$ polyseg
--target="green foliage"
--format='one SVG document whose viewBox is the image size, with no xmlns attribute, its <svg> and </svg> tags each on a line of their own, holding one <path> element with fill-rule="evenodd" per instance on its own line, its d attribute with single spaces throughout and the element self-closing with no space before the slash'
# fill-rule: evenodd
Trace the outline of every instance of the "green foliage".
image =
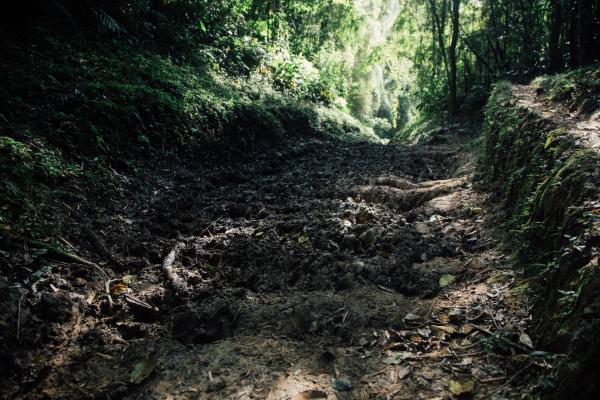
<svg viewBox="0 0 600 400">
<path fill-rule="evenodd" d="M 61 155 L 58 150 L 50 148 L 47 145 L 42 139 L 33 137 L 30 134 L 24 137 L 25 142 L 16 140 L 12 138 L 4 136 L 0 136 L 0 171 L 4 173 L 19 179 L 23 177 L 37 177 L 43 179 L 55 179 L 73 176 L 77 173 L 77 168 L 72 164 L 67 163 Z"/>
</svg>

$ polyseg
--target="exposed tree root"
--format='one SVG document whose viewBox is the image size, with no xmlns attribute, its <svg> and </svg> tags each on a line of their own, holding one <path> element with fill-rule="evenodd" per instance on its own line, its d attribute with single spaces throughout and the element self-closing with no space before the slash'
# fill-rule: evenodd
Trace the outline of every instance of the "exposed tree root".
<svg viewBox="0 0 600 400">
<path fill-rule="evenodd" d="M 173 264 L 178 254 L 185 246 L 185 244 L 179 241 L 168 254 L 165 258 L 162 264 L 162 268 L 168 279 L 170 285 L 174 291 L 177 296 L 183 296 L 188 293 L 188 289 L 186 284 L 182 278 L 178 275 L 176 273 L 173 268 Z"/>
<path fill-rule="evenodd" d="M 467 180 L 465 177 L 445 180 L 432 181 L 415 184 L 405 179 L 392 176 L 377 178 L 371 185 L 361 186 L 354 189 L 354 193 L 363 200 L 374 203 L 386 203 L 395 208 L 404 211 L 410 210 L 430 200 L 448 193 L 466 184 Z"/>
<path fill-rule="evenodd" d="M 79 264 L 91 267 L 97 270 L 104 278 L 108 278 L 109 275 L 102 267 L 95 263 L 85 259 L 79 256 L 65 251 L 48 243 L 43 242 L 31 239 L 27 239 L 23 238 L 23 243 L 30 247 L 42 249 L 46 250 L 46 256 L 57 260 Z M 13 241 L 8 241 L 8 244 L 14 247 L 19 247 L 23 245 Z"/>
</svg>

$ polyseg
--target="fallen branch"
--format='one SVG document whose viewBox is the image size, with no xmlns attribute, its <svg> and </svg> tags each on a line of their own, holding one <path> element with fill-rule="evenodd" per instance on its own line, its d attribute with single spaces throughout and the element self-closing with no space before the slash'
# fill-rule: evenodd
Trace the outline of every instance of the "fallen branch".
<svg viewBox="0 0 600 400">
<path fill-rule="evenodd" d="M 483 352 L 472 352 L 470 353 L 457 354 L 455 353 L 435 353 L 419 355 L 411 356 L 404 358 L 405 360 L 412 361 L 417 361 L 425 359 L 441 359 L 450 358 L 471 357 L 478 356 L 484 354 Z"/>
<path fill-rule="evenodd" d="M 168 254 L 165 258 L 162 264 L 162 268 L 167 277 L 170 284 L 176 295 L 182 295 L 187 294 L 187 286 L 182 278 L 177 275 L 173 268 L 173 264 L 178 254 L 185 246 L 182 242 L 178 242 Z"/>
</svg>

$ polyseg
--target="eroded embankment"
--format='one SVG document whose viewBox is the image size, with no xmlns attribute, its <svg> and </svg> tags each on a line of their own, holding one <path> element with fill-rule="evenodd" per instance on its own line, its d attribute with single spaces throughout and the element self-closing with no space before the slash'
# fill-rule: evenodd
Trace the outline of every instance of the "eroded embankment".
<svg viewBox="0 0 600 400">
<path fill-rule="evenodd" d="M 486 108 L 486 143 L 481 169 L 487 183 L 495 194 L 494 200 L 503 211 L 502 221 L 507 233 L 507 242 L 512 246 L 518 266 L 523 268 L 527 278 L 525 282 L 535 299 L 535 320 L 539 346 L 549 351 L 565 354 L 564 362 L 555 370 L 556 386 L 552 396 L 563 399 L 567 392 L 573 398 L 593 398 L 599 391 L 597 376 L 600 357 L 600 337 L 597 332 L 600 325 L 600 275 L 598 267 L 598 246 L 600 242 L 600 212 L 599 192 L 600 174 L 598 153 L 579 133 L 573 134 L 582 117 L 575 119 L 570 115 L 559 115 L 556 108 L 535 99 L 535 88 L 498 84 Z"/>
</svg>

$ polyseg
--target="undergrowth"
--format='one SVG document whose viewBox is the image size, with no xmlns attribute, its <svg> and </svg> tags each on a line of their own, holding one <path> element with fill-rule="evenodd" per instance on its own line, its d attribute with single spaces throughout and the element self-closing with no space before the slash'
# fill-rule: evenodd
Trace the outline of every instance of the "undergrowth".
<svg viewBox="0 0 600 400">
<path fill-rule="evenodd" d="M 110 170 L 133 172 L 147 169 L 157 161 L 175 157 L 183 160 L 223 153 L 243 155 L 251 148 L 275 145 L 290 135 L 329 135 L 361 140 L 375 139 L 373 131 L 345 112 L 320 102 L 308 101 L 309 93 L 283 91 L 269 68 L 234 74 L 218 64 L 205 47 L 197 46 L 197 57 L 189 57 L 184 61 L 129 38 L 104 37 L 86 33 L 75 36 L 38 35 L 26 44 L 8 44 L 3 47 L 0 73 L 5 83 L 0 88 L 0 177 L 3 187 L 0 200 L 4 205 L 0 210 L 0 222 L 7 226 L 22 225 L 21 220 L 32 220 L 50 202 L 51 192 L 70 181 L 87 188 L 86 182 L 97 182 L 100 176 L 112 180 Z"/>
</svg>

